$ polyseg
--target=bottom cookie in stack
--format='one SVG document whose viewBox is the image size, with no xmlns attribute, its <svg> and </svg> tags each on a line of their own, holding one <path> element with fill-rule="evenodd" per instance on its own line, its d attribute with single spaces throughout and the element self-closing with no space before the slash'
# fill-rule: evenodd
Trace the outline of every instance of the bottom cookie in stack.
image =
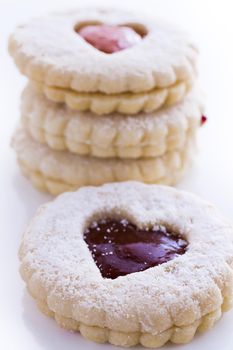
<svg viewBox="0 0 233 350">
<path fill-rule="evenodd" d="M 130 180 L 136 180 L 148 183 L 156 183 L 172 185 L 179 181 L 189 164 L 195 149 L 195 135 L 189 138 L 184 147 L 175 149 L 157 157 L 133 159 L 129 159 L 109 158 L 107 159 L 77 155 L 67 151 L 57 151 L 50 148 L 46 145 L 35 141 L 24 128 L 19 128 L 16 132 L 13 138 L 12 145 L 16 152 L 19 164 L 23 172 L 33 183 L 38 188 L 49 192 L 56 195 L 65 191 L 73 190 L 82 186 L 91 185 L 100 185 L 109 182 L 118 182 Z"/>
</svg>

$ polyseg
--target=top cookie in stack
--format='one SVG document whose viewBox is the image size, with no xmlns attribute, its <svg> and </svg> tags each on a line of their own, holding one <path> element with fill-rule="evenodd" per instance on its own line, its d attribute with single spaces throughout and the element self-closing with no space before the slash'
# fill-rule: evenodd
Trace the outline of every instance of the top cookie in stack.
<svg viewBox="0 0 233 350">
<path fill-rule="evenodd" d="M 135 180 L 173 184 L 177 182 L 189 162 L 190 156 L 193 152 L 194 141 L 203 111 L 203 107 L 197 87 L 193 88 L 196 78 L 197 49 L 187 34 L 166 23 L 147 18 L 143 15 L 117 10 L 88 8 L 61 14 L 54 14 L 34 19 L 19 27 L 11 37 L 9 43 L 9 50 L 21 72 L 29 78 L 30 82 L 22 96 L 22 128 L 16 132 L 13 143 L 23 169 L 36 185 L 55 194 L 84 185 L 96 185 L 106 182 L 114 181 Z"/>
</svg>

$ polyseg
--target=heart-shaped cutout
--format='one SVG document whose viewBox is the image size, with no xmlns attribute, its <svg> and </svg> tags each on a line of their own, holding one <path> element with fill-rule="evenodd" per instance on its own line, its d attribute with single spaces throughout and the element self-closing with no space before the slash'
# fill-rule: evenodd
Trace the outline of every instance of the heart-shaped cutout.
<svg viewBox="0 0 233 350">
<path fill-rule="evenodd" d="M 124 219 L 120 221 L 107 219 L 95 222 L 88 228 L 84 231 L 84 239 L 88 247 L 92 254 L 93 258 L 103 277 L 112 279 L 132 273 L 142 271 L 169 261 L 186 252 L 188 244 L 186 240 L 179 235 L 169 232 L 163 227 L 155 227 L 151 229 L 139 229 L 133 224 Z"/>
<path fill-rule="evenodd" d="M 91 45 L 100 51 L 110 54 L 124 50 L 133 46 L 139 43 L 142 39 L 142 35 L 131 27 L 126 25 L 122 26 L 109 25 L 103 24 L 88 24 L 76 29 L 77 33 L 86 41 Z"/>
</svg>

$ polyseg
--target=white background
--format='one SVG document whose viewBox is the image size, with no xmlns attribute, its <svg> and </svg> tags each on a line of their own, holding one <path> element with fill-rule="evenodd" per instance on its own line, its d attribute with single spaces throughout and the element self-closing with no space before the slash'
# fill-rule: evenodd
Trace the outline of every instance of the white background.
<svg viewBox="0 0 233 350">
<path fill-rule="evenodd" d="M 224 214 L 233 220 L 233 110 L 232 106 L 233 96 L 232 90 L 233 74 L 233 10 L 230 0 L 156 0 L 76 1 L 65 0 L 49 1 L 26 1 L 20 0 L 0 1 L 0 116 L 1 120 L 0 135 L 0 269 L 0 349 L 9 350 L 71 350 L 78 349 L 86 350 L 115 349 L 109 345 L 97 345 L 81 338 L 79 334 L 71 334 L 58 328 L 54 321 L 49 319 L 37 312 L 34 302 L 25 291 L 23 283 L 18 274 L 18 266 L 17 253 L 21 235 L 29 219 L 33 214 L 38 205 L 48 200 L 50 196 L 37 192 L 26 179 L 22 177 L 17 167 L 14 154 L 9 145 L 11 135 L 19 119 L 19 100 L 20 92 L 25 83 L 25 78 L 20 76 L 7 52 L 7 39 L 10 32 L 14 29 L 15 25 L 31 17 L 50 10 L 56 10 L 62 8 L 73 8 L 79 4 L 100 3 L 139 9 L 146 12 L 169 19 L 188 29 L 192 33 L 199 45 L 201 53 L 200 64 L 200 81 L 206 95 L 208 123 L 200 130 L 199 153 L 193 168 L 179 187 L 195 192 L 217 205 Z M 191 344 L 180 347 L 169 345 L 165 349 L 191 350 L 204 349 L 220 350 L 233 350 L 233 312 L 229 312 L 210 332 L 203 335 L 198 335 Z"/>
</svg>

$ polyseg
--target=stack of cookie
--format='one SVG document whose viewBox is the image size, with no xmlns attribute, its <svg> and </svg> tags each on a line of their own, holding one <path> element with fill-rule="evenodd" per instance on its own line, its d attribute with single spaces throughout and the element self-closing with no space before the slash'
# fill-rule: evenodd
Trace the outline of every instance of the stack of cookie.
<svg viewBox="0 0 233 350">
<path fill-rule="evenodd" d="M 22 94 L 21 119 L 21 127 L 17 130 L 13 139 L 13 146 L 16 151 L 21 168 L 37 187 L 55 194 L 87 185 L 99 185 L 106 182 L 136 180 L 152 183 L 174 184 L 180 179 L 188 165 L 195 148 L 195 136 L 200 123 L 203 108 L 198 89 L 195 85 L 196 75 L 197 50 L 188 35 L 168 24 L 123 11 L 104 9 L 82 9 L 75 12 L 56 14 L 34 19 L 19 27 L 11 37 L 9 43 L 9 50 L 21 72 L 29 78 L 29 83 Z"/>
</svg>

